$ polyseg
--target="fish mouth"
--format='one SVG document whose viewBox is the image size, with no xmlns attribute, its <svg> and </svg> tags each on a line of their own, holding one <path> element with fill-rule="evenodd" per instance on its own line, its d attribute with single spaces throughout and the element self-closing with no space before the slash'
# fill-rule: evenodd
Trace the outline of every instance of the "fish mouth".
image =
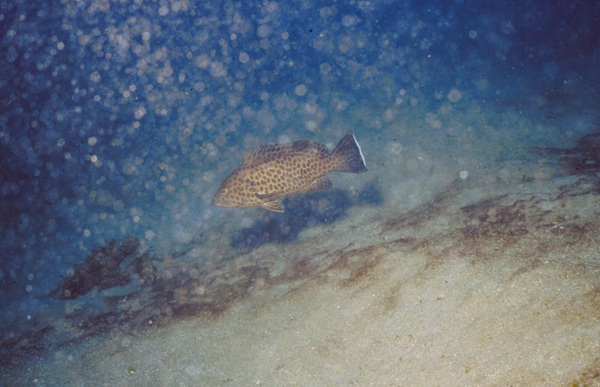
<svg viewBox="0 0 600 387">
<path fill-rule="evenodd" d="M 210 203 L 211 206 L 220 206 L 220 202 L 219 204 L 216 197 L 213 197 Z"/>
</svg>

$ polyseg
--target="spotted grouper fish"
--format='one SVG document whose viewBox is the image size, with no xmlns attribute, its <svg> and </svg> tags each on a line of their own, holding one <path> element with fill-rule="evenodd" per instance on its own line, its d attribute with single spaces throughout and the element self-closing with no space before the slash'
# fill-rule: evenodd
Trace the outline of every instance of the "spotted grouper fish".
<svg viewBox="0 0 600 387">
<path fill-rule="evenodd" d="M 333 185 L 325 175 L 333 171 L 356 173 L 367 172 L 367 167 L 359 145 L 351 131 L 342 138 L 331 152 L 327 147 L 314 141 L 302 140 L 286 144 L 272 144 L 258 147 L 246 155 L 241 166 L 235 170 L 223 181 L 211 202 L 211 206 L 244 208 L 246 207 L 261 206 L 271 211 L 284 212 L 282 198 L 290 194 L 311 192 L 329 188 Z"/>
</svg>

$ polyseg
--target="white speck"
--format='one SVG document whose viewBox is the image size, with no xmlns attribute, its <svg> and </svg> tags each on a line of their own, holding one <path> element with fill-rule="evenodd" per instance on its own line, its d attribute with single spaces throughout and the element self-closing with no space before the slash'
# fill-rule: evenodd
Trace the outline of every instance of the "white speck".
<svg viewBox="0 0 600 387">
<path fill-rule="evenodd" d="M 261 48 L 266 50 L 270 45 L 270 42 L 268 38 L 264 38 L 260 40 L 260 44 L 259 44 Z"/>
<path fill-rule="evenodd" d="M 263 38 L 267 37 L 270 33 L 271 32 L 269 26 L 265 25 L 261 25 L 257 30 L 257 34 L 262 38 Z"/>
<path fill-rule="evenodd" d="M 135 117 L 136 119 L 140 119 L 146 114 L 146 110 L 143 106 L 139 108 L 135 111 Z"/>
<path fill-rule="evenodd" d="M 101 77 L 97 71 L 94 71 L 90 76 L 90 78 L 92 81 L 97 83 L 98 82 L 101 80 Z"/>
<path fill-rule="evenodd" d="M 331 66 L 327 63 L 325 63 L 320 65 L 320 72 L 325 75 L 329 73 L 331 70 Z"/>
<path fill-rule="evenodd" d="M 254 220 L 253 219 L 249 217 L 246 217 L 242 219 L 241 226 L 243 228 L 249 228 L 254 224 Z"/>
<path fill-rule="evenodd" d="M 284 135 L 280 135 L 278 138 L 278 142 L 279 144 L 283 144 L 290 143 L 291 141 L 289 137 L 290 136 Z"/>
<path fill-rule="evenodd" d="M 92 146 L 96 144 L 97 142 L 97 138 L 95 137 L 92 137 L 88 138 L 88 144 Z"/>
<path fill-rule="evenodd" d="M 88 35 L 81 35 L 78 39 L 79 44 L 84 45 L 86 45 L 91 39 L 92 38 Z"/>
<path fill-rule="evenodd" d="M 304 105 L 302 110 L 308 114 L 311 115 L 313 115 L 317 113 L 317 105 L 309 103 Z"/>
<path fill-rule="evenodd" d="M 224 76 L 228 73 L 224 66 L 222 62 L 215 61 L 210 64 L 210 74 L 214 77 L 219 77 Z"/>
<path fill-rule="evenodd" d="M 356 17 L 355 17 L 351 15 L 345 15 L 342 19 L 342 23 L 344 27 L 350 27 L 355 24 L 357 20 Z"/>
<path fill-rule="evenodd" d="M 331 9 L 328 7 L 324 7 L 320 9 L 320 15 L 323 19 L 327 19 L 333 13 Z"/>
<path fill-rule="evenodd" d="M 208 67 L 210 65 L 211 61 L 210 57 L 206 54 L 200 54 L 196 59 L 196 65 L 200 68 L 204 69 Z"/>
<path fill-rule="evenodd" d="M 384 112 L 383 117 L 383 118 L 385 122 L 389 122 L 393 120 L 396 116 L 396 112 L 395 109 L 388 109 Z"/>
<path fill-rule="evenodd" d="M 160 16 L 166 16 L 169 12 L 169 10 L 167 6 L 163 6 L 159 8 L 158 12 Z"/>
<path fill-rule="evenodd" d="M 213 98 L 212 96 L 208 95 L 207 96 L 203 96 L 200 101 L 201 105 L 203 106 L 207 106 L 212 102 Z"/>
<path fill-rule="evenodd" d="M 337 101 L 335 105 L 336 110 L 341 111 L 345 110 L 349 105 L 349 103 L 348 102 L 344 100 L 339 100 L 341 101 Z"/>
<path fill-rule="evenodd" d="M 84 234 L 85 237 L 89 237 L 91 235 L 91 231 L 89 229 L 85 229 L 83 234 Z"/>
<path fill-rule="evenodd" d="M 31 285 L 27 285 L 26 287 L 26 291 L 29 292 L 30 292 L 34 289 L 33 288 Z"/>
<path fill-rule="evenodd" d="M 29 281 L 33 280 L 34 279 L 34 275 L 33 273 L 29 273 L 27 277 Z"/>
<path fill-rule="evenodd" d="M 467 173 L 469 172 L 462 170 L 464 171 L 461 171 L 459 175 L 462 180 L 466 180 L 467 179 L 469 174 Z"/>
<path fill-rule="evenodd" d="M 276 12 L 278 5 L 275 1 L 271 1 L 271 3 L 270 1 L 266 7 L 266 10 L 270 13 Z"/>
<path fill-rule="evenodd" d="M 307 120 L 305 124 L 306 129 L 312 132 L 316 131 L 317 127 L 317 123 L 316 122 L 312 120 Z"/>
<path fill-rule="evenodd" d="M 458 90 L 454 89 L 453 89 L 448 93 L 447 97 L 451 102 L 455 103 L 459 102 L 462 97 L 462 95 Z"/>
<path fill-rule="evenodd" d="M 477 36 L 477 32 L 473 30 L 472 29 L 469 33 L 469 37 L 473 39 L 475 39 Z"/>
<path fill-rule="evenodd" d="M 207 182 L 211 182 L 214 180 L 215 176 L 214 172 L 210 171 L 208 171 L 203 174 L 202 179 Z M 211 143 L 210 145 L 212 145 Z"/>
<path fill-rule="evenodd" d="M 307 89 L 305 85 L 303 84 L 302 84 L 295 87 L 295 94 L 299 96 L 303 96 L 307 93 Z"/>
<path fill-rule="evenodd" d="M 265 102 L 269 100 L 269 93 L 265 92 L 262 92 L 260 95 L 260 99 Z"/>
<path fill-rule="evenodd" d="M 202 82 L 197 82 L 194 86 L 195 91 L 201 92 L 202 91 L 205 89 L 205 84 Z"/>
<path fill-rule="evenodd" d="M 145 232 L 145 238 L 150 241 L 151 240 L 157 235 L 153 230 L 149 230 Z"/>
<path fill-rule="evenodd" d="M 239 56 L 239 61 L 242 63 L 246 63 L 248 62 L 250 58 L 248 54 L 245 52 L 241 52 Z"/>
<path fill-rule="evenodd" d="M 134 216 L 133 218 L 133 222 L 136 223 L 138 223 L 140 219 L 139 216 Z"/>
</svg>

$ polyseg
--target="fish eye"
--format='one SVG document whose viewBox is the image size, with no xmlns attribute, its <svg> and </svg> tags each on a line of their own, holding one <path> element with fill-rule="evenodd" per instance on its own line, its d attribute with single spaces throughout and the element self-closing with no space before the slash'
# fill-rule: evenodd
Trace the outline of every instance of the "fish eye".
<svg viewBox="0 0 600 387">
<path fill-rule="evenodd" d="M 223 189 L 223 191 L 222 189 L 220 193 L 223 195 L 225 195 L 229 192 L 228 191 L 227 189 Z"/>
</svg>

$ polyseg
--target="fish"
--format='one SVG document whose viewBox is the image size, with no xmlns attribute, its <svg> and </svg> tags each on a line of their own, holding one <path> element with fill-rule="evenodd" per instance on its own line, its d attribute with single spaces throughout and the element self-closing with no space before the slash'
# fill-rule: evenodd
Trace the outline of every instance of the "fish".
<svg viewBox="0 0 600 387">
<path fill-rule="evenodd" d="M 244 158 L 242 165 L 233 171 L 221 184 L 211 201 L 211 206 L 224 207 L 245 208 L 259 206 L 274 212 L 284 212 L 283 198 L 292 194 L 319 191 L 332 187 L 332 183 L 325 175 L 331 172 L 337 172 L 362 173 L 368 170 L 360 147 L 353 133 L 349 131 L 330 152 L 326 146 L 312 140 L 301 140 L 285 144 L 272 144 L 260 146 L 247 154 Z"/>
</svg>

